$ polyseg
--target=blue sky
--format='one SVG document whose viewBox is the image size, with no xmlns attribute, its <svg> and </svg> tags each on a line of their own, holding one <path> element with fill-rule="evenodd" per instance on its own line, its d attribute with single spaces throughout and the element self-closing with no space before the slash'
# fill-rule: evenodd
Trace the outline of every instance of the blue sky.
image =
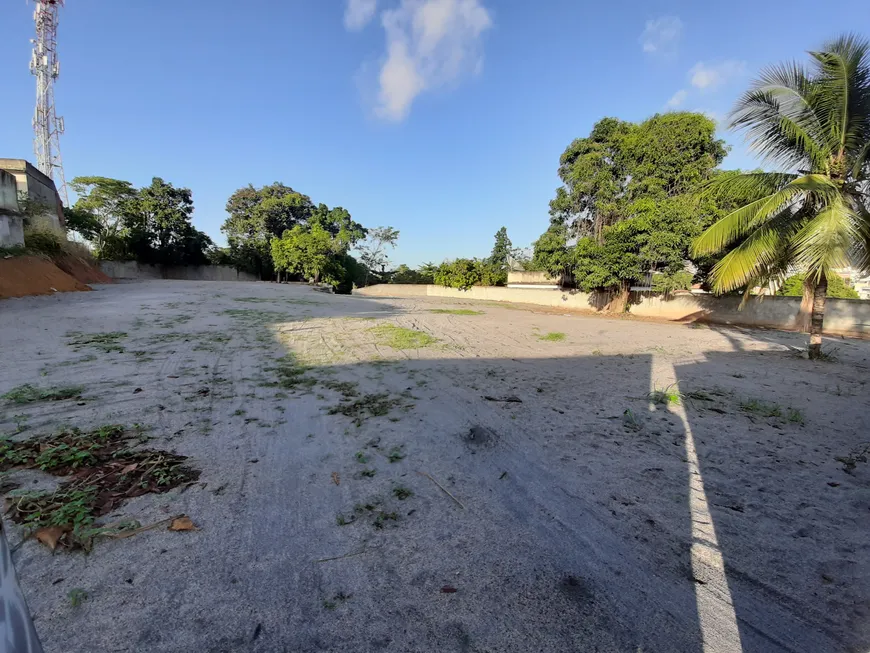
<svg viewBox="0 0 870 653">
<path fill-rule="evenodd" d="M 494 233 L 504 224 L 515 245 L 528 245 L 547 227 L 547 205 L 558 183 L 558 157 L 573 138 L 583 136 L 604 115 L 636 121 L 672 107 L 723 116 L 760 66 L 796 57 L 845 30 L 870 34 L 866 0 L 844 0 L 827 13 L 818 2 L 797 0 L 784 4 L 760 0 L 713 3 L 613 0 L 596 4 L 577 0 L 292 0 L 258 3 L 233 0 L 67 0 L 59 28 L 61 71 L 55 98 L 68 130 L 61 143 L 67 177 L 92 174 L 115 177 L 145 186 L 154 175 L 193 190 L 196 209 L 194 224 L 220 242 L 225 200 L 237 187 L 282 181 L 319 202 L 346 207 L 363 225 L 392 225 L 402 232 L 393 261 L 410 263 L 489 254 Z M 32 159 L 31 128 L 35 85 L 28 70 L 33 6 L 21 0 L 6 0 L 0 10 L 0 89 L 0 156 Z M 735 147 L 725 165 L 749 167 L 754 163 L 735 136 L 722 133 Z"/>
</svg>

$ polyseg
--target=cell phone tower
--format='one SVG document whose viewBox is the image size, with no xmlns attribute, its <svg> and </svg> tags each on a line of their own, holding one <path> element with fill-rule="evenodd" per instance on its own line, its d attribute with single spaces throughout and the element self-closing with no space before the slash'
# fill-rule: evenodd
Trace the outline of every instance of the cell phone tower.
<svg viewBox="0 0 870 653">
<path fill-rule="evenodd" d="M 54 99 L 54 83 L 59 76 L 60 69 L 57 53 L 57 30 L 59 9 L 63 6 L 65 0 L 36 0 L 34 15 L 36 30 L 36 38 L 31 40 L 34 46 L 30 67 L 31 72 L 37 79 L 37 102 L 33 120 L 34 136 L 34 148 L 38 169 L 54 180 L 63 204 L 68 205 L 67 191 L 60 150 L 59 138 L 64 132 L 64 119 L 56 115 Z"/>
</svg>

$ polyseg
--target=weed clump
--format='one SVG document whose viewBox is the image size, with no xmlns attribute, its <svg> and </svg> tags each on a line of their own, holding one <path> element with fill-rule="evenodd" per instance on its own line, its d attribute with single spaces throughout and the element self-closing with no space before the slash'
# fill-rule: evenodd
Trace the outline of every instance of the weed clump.
<svg viewBox="0 0 870 653">
<path fill-rule="evenodd" d="M 57 401 L 79 397 L 84 388 L 80 386 L 64 386 L 45 388 L 40 388 L 27 383 L 14 388 L 1 396 L 8 401 L 19 404 L 31 403 L 41 401 Z"/>
</svg>

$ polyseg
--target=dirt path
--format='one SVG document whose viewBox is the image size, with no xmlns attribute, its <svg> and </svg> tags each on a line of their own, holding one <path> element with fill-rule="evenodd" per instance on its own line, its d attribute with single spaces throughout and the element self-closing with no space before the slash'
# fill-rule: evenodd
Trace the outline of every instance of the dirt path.
<svg viewBox="0 0 870 653">
<path fill-rule="evenodd" d="M 92 554 L 51 552 L 26 540 L 14 558 L 39 630 L 49 653 L 108 651 L 465 651 L 470 652 L 649 651 L 864 651 L 870 644 L 870 464 L 859 455 L 867 436 L 869 342 L 836 339 L 837 362 L 809 362 L 794 354 L 804 341 L 798 334 L 639 323 L 429 299 L 388 300 L 324 295 L 303 287 L 271 284 L 157 281 L 96 287 L 96 292 L 0 301 L 0 395 L 21 384 L 85 386 L 81 399 L 19 405 L 0 401 L 0 430 L 19 440 L 69 425 L 141 424 L 152 438 L 150 445 L 188 456 L 201 473 L 198 484 L 131 500 L 107 518 L 148 524 L 183 512 L 201 528 L 194 532 L 149 531 L 124 540 L 98 542 Z M 71 333 L 116 333 L 121 351 L 71 346 Z M 89 597 L 73 608 L 67 594 L 80 587 Z M 669 403 L 650 402 L 650 391 L 672 396 Z"/>
</svg>

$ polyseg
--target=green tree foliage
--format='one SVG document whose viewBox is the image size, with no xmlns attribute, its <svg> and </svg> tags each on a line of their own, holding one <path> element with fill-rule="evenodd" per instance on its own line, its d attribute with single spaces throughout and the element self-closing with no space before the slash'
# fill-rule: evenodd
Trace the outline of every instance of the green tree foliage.
<svg viewBox="0 0 870 653">
<path fill-rule="evenodd" d="M 568 245 L 567 227 L 555 221 L 534 244 L 531 264 L 528 268 L 547 272 L 550 277 L 558 279 L 570 273 L 573 261 L 571 251 Z"/>
<path fill-rule="evenodd" d="M 434 283 L 442 286 L 466 290 L 474 286 L 494 286 L 506 284 L 507 272 L 499 266 L 492 263 L 491 259 L 467 259 L 461 258 L 455 260 L 442 263 L 436 270 L 433 276 Z"/>
<path fill-rule="evenodd" d="M 652 279 L 652 287 L 655 292 L 664 295 L 669 296 L 674 292 L 680 290 L 691 290 L 695 276 L 690 272 L 686 270 L 680 270 L 675 272 L 667 272 L 655 274 Z"/>
<path fill-rule="evenodd" d="M 234 192 L 227 201 L 226 210 L 229 215 L 220 229 L 227 237 L 228 244 L 237 267 L 259 275 L 262 279 L 271 279 L 274 273 L 270 242 L 273 237 L 279 236 L 299 224 L 306 224 L 314 212 L 315 208 L 310 198 L 279 182 L 259 188 L 250 185 Z"/>
<path fill-rule="evenodd" d="M 512 244 L 508 236 L 506 227 L 502 226 L 495 235 L 495 242 L 489 260 L 494 265 L 507 269 L 508 263 L 508 258 L 511 254 L 512 250 Z"/>
<path fill-rule="evenodd" d="M 80 196 L 74 206 L 64 211 L 68 227 L 90 241 L 98 258 L 109 259 L 133 259 L 144 263 L 186 265 L 207 264 L 207 253 L 213 244 L 208 236 L 192 226 L 193 201 L 190 189 L 177 188 L 156 176 L 149 187 L 137 189 L 128 182 L 109 178 L 92 176 L 74 178 L 69 186 Z"/>
<path fill-rule="evenodd" d="M 730 250 L 714 267 L 711 274 L 713 290 L 721 292 L 760 285 L 782 278 L 793 265 L 807 272 L 812 298 L 809 357 L 820 357 L 826 292 L 829 278 L 833 278 L 835 269 L 853 263 L 865 271 L 870 265 L 870 43 L 853 36 L 843 36 L 812 53 L 809 68 L 796 63 L 769 67 L 740 99 L 731 114 L 731 128 L 744 130 L 753 147 L 766 160 L 790 172 L 755 172 L 725 179 L 724 183 L 743 195 L 756 197 L 711 226 L 694 242 L 693 251 L 698 256 Z"/>
<path fill-rule="evenodd" d="M 276 270 L 299 274 L 315 283 L 322 281 L 329 283 L 337 283 L 343 279 L 344 275 L 336 258 L 346 254 L 346 248 L 328 231 L 319 224 L 307 225 L 299 224 L 288 230 L 281 237 L 271 239 L 271 254 Z"/>
<path fill-rule="evenodd" d="M 72 209 L 79 217 L 78 223 L 87 222 L 88 233 L 81 234 L 93 243 L 96 257 L 101 258 L 127 258 L 121 233 L 125 226 L 125 220 L 130 214 L 137 195 L 137 190 L 130 182 L 98 176 L 80 176 L 72 179 L 68 185 L 79 197 Z"/>
<path fill-rule="evenodd" d="M 841 276 L 834 274 L 827 278 L 827 297 L 846 299 L 859 299 L 860 295 L 855 289 L 846 284 Z M 776 295 L 785 296 L 802 296 L 806 274 L 797 274 L 786 278 Z"/>
<path fill-rule="evenodd" d="M 573 273 L 579 286 L 587 290 L 616 291 L 621 300 L 611 306 L 622 311 L 631 284 L 645 277 L 649 271 L 658 270 L 672 274 L 683 268 L 692 239 L 722 214 L 714 198 L 699 198 L 695 191 L 704 182 L 716 174 L 715 169 L 727 153 L 723 141 L 715 138 L 715 123 L 703 115 L 681 112 L 656 115 L 639 124 L 606 118 L 597 123 L 588 137 L 573 141 L 560 158 L 559 175 L 563 182 L 550 206 L 551 226 L 535 243 L 532 265 L 555 277 Z M 574 237 L 578 239 L 574 247 L 569 244 Z"/>
<path fill-rule="evenodd" d="M 399 284 L 430 284 L 434 283 L 434 270 L 431 271 L 423 266 L 415 270 L 404 264 L 400 264 L 390 275 L 390 283 Z"/>
<path fill-rule="evenodd" d="M 194 207 L 191 190 L 184 188 L 177 188 L 160 178 L 154 177 L 150 186 L 140 189 L 129 208 L 129 212 L 125 219 L 125 237 L 127 253 L 139 262 L 167 265 L 203 265 L 208 263 L 207 251 L 214 244 L 206 234 L 194 228 L 191 222 Z"/>
</svg>

